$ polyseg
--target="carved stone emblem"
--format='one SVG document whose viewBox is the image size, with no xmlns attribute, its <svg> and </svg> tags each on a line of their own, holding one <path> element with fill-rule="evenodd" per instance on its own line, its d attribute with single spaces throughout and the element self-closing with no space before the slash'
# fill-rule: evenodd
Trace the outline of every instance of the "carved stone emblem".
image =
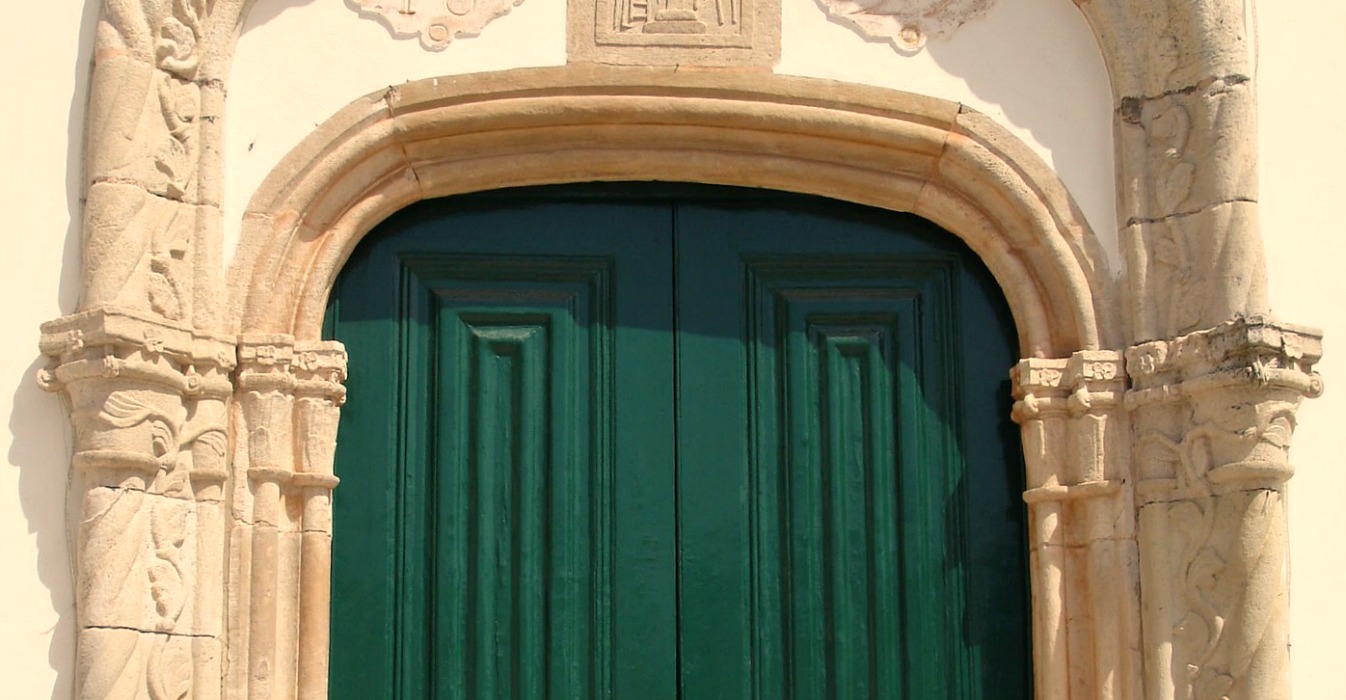
<svg viewBox="0 0 1346 700">
<path fill-rule="evenodd" d="M 569 0 L 570 60 L 633 65 L 670 65 L 679 64 L 772 66 L 779 55 L 779 0 Z"/>
<path fill-rule="evenodd" d="M 918 53 L 925 45 L 928 38 L 950 34 L 967 21 L 983 13 L 993 4 L 994 0 L 817 0 L 828 14 L 867 38 L 887 41 L 901 53 Z"/>
<path fill-rule="evenodd" d="M 478 35 L 486 25 L 495 19 L 506 14 L 524 0 L 347 0 L 347 4 L 364 16 L 377 18 L 387 25 L 394 36 L 409 36 L 418 35 L 424 48 L 438 51 L 445 49 L 454 38 Z"/>
</svg>

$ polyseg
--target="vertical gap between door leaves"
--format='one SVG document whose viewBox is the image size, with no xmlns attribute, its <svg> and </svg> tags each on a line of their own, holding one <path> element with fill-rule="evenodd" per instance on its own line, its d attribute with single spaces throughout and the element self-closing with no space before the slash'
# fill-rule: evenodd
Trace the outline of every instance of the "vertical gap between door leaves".
<svg viewBox="0 0 1346 700">
<path fill-rule="evenodd" d="M 669 202 L 669 220 L 673 291 L 671 295 L 672 310 L 673 362 L 673 408 L 672 412 L 673 428 L 673 512 L 675 576 L 674 612 L 675 616 L 675 659 L 676 699 L 684 699 L 683 666 L 683 619 L 682 610 L 683 588 L 683 574 L 681 524 L 681 436 L 680 429 L 681 399 L 681 340 L 680 291 L 681 287 L 679 249 L 678 200 L 672 198 Z"/>
</svg>

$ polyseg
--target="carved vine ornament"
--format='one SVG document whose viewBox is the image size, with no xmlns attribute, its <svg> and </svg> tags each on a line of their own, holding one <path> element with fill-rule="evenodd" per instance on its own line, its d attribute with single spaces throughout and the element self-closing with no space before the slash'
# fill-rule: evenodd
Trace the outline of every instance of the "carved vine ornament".
<svg viewBox="0 0 1346 700">
<path fill-rule="evenodd" d="M 1096 242 L 1047 166 L 965 107 L 889 91 L 870 104 L 871 93 L 817 81 L 583 66 L 509 74 L 496 98 L 484 87 L 461 119 L 478 129 L 463 169 L 501 149 L 514 155 L 528 124 L 569 106 L 620 145 L 645 128 L 628 105 L 657 105 L 661 117 L 700 122 L 688 159 L 726 147 L 722 134 L 739 134 L 734 158 L 758 157 L 735 184 L 809 188 L 814 178 L 883 177 L 921 194 L 907 206 L 971 225 L 951 227 L 979 250 L 999 251 L 995 270 L 1023 323 L 1048 339 L 1013 369 L 1014 409 L 1025 453 L 1036 687 L 1039 697 L 1171 700 L 1263 700 L 1288 697 L 1284 485 L 1292 474 L 1288 452 L 1299 402 L 1320 393 L 1318 333 L 1267 319 L 1250 126 L 1254 112 L 1242 0 L 1200 3 L 1119 0 L 1080 6 L 1100 38 L 1118 94 L 1118 159 L 1128 272 L 1125 329 L 1108 271 L 1078 268 Z M 222 119 L 229 59 L 246 0 L 103 0 L 90 98 L 82 298 L 79 312 L 43 325 L 41 386 L 66 397 L 74 430 L 73 483 L 78 631 L 76 697 L 144 700 L 326 698 L 333 457 L 347 361 L 339 343 L 301 340 L 287 332 L 253 333 L 246 310 L 228 312 L 221 261 Z M 574 0 L 588 26 L 583 61 L 675 63 L 696 52 L 767 63 L 779 46 L 778 6 L 766 0 Z M 313 202 L 257 219 L 268 227 L 239 275 L 284 299 L 297 298 L 312 269 L 281 264 L 291 240 L 318 247 L 329 233 L 315 207 L 368 205 L 343 180 L 350 166 L 304 170 Z M 910 49 L 985 10 L 990 0 L 821 2 L 832 14 Z M 347 0 L 434 49 L 471 34 L 516 4 L 506 0 Z M 430 142 L 456 136 L 434 130 L 435 120 L 451 120 L 453 80 L 415 87 L 434 119 L 409 122 Z M 324 135 L 364 143 L 413 133 L 377 121 Z M 450 191 L 461 169 L 442 168 L 416 182 Z M 539 167 L 584 177 L 590 160 L 553 164 L 539 151 Z M 808 150 L 823 141 L 855 157 L 831 162 Z M 477 123 L 494 108 L 499 134 Z M 611 148 L 589 158 L 611 167 Z M 1105 338 L 1136 338 L 1125 351 Z M 1035 230 L 1055 238 L 1023 244 Z M 630 47 L 654 53 L 604 54 Z"/>
</svg>

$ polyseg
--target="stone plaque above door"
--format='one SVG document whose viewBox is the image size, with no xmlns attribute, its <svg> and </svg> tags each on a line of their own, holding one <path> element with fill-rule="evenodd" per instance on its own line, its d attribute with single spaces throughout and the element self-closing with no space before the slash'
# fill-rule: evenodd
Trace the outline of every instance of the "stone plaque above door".
<svg viewBox="0 0 1346 700">
<path fill-rule="evenodd" d="M 780 0 L 568 0 L 569 61 L 630 65 L 687 65 L 772 67 L 780 56 Z"/>
</svg>

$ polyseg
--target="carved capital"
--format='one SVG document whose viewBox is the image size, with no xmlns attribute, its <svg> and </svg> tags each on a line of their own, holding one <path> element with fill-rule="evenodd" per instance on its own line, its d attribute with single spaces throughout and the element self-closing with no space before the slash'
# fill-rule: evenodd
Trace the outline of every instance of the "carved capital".
<svg viewBox="0 0 1346 700">
<path fill-rule="evenodd" d="M 273 484 L 282 490 L 292 487 L 300 489 L 324 488 L 330 490 L 337 483 L 332 474 L 339 409 L 344 402 L 347 359 L 343 345 L 333 341 L 301 342 L 288 335 L 245 335 L 240 339 L 238 352 L 240 360 L 237 383 L 241 412 L 239 464 L 257 495 Z M 239 515 L 244 518 L 257 517 L 257 503 L 239 503 Z M 260 516 L 268 522 L 275 522 L 270 513 Z M 248 495 L 238 491 L 240 499 Z"/>
<path fill-rule="evenodd" d="M 243 335 L 238 343 L 239 367 L 236 380 L 239 421 L 236 428 L 235 479 L 232 507 L 237 525 L 235 535 L 248 573 L 244 589 L 229 610 L 236 648 L 247 648 L 246 658 L 239 658 L 239 684 L 247 686 L 249 694 L 270 696 L 276 668 L 297 668 L 300 697 L 325 697 L 328 623 L 332 491 L 338 483 L 333 467 L 340 407 L 344 403 L 347 360 L 343 345 L 334 341 L 304 342 L 286 334 Z M 299 596 L 298 630 L 278 602 L 285 595 Z"/>
<path fill-rule="evenodd" d="M 1118 431 L 1116 423 L 1126 420 L 1119 412 L 1125 391 L 1126 377 L 1121 354 L 1114 351 L 1080 351 L 1066 359 L 1027 359 L 1020 361 L 1011 374 L 1016 400 L 1012 416 L 1023 428 L 1030 489 L 1024 494 L 1027 501 L 1067 500 L 1095 495 L 1110 495 L 1118 492 L 1119 482 L 1110 479 L 1107 459 L 1117 452 L 1097 442 Z M 1070 449 L 1064 452 L 1059 448 L 1064 438 Z"/>
<path fill-rule="evenodd" d="M 1233 700 L 1288 697 L 1285 558 L 1286 551 L 1283 485 L 1293 473 L 1287 453 L 1299 402 L 1322 393 L 1322 380 L 1312 369 L 1322 354 L 1319 332 L 1253 316 L 1171 339 L 1140 343 L 1126 352 L 1133 385 L 1126 399 L 1134 427 L 1133 456 L 1139 476 L 1139 525 L 1148 697 L 1226 698 Z"/>
<path fill-rule="evenodd" d="M 94 481 L 109 486 L 117 485 L 146 490 L 159 481 L 159 491 L 185 497 L 192 489 L 177 479 L 180 453 L 193 450 L 195 442 L 209 432 L 217 436 L 225 429 L 222 423 L 209 430 L 184 430 L 195 404 L 204 400 L 224 401 L 233 389 L 228 376 L 234 364 L 233 343 L 150 316 L 117 310 L 99 309 L 68 316 L 43 325 L 40 348 L 52 363 L 39 372 L 38 383 L 49 391 L 60 391 L 68 397 L 76 436 L 74 466 L 95 471 Z"/>
<path fill-rule="evenodd" d="M 75 437 L 73 464 L 79 472 L 72 486 L 81 493 L 76 552 L 76 592 L 80 621 L 78 697 L 183 697 L 199 682 L 208 687 L 221 627 L 219 588 L 198 583 L 218 580 L 223 558 L 223 515 L 220 506 L 226 476 L 227 414 L 235 356 L 233 339 L 203 333 L 145 312 L 102 308 L 74 314 L 43 325 L 40 346 L 52 363 L 38 375 L 42 387 L 68 397 Z"/>
<path fill-rule="evenodd" d="M 298 395 L 325 398 L 337 406 L 344 404 L 346 396 L 344 382 L 347 376 L 347 356 L 343 345 L 335 341 L 296 343 L 294 348 L 295 358 L 293 366 L 296 379 L 296 391 Z"/>
<path fill-rule="evenodd" d="M 1293 473 L 1287 454 L 1295 423 L 1295 413 L 1302 398 L 1319 396 L 1323 389 L 1322 379 L 1312 368 L 1321 356 L 1321 334 L 1311 329 L 1278 323 L 1262 317 L 1251 317 L 1172 339 L 1141 343 L 1126 352 L 1133 385 L 1125 401 L 1136 417 L 1135 458 L 1141 470 L 1140 492 L 1144 501 L 1187 499 L 1236 490 L 1279 488 Z"/>
<path fill-rule="evenodd" d="M 1025 358 L 1010 372 L 1016 400 L 1012 415 L 1021 427 L 1027 473 L 1027 489 L 1022 497 L 1028 503 L 1034 607 L 1042 615 L 1034 628 L 1036 684 L 1042 697 L 1064 697 L 1079 694 L 1128 698 L 1139 685 L 1139 601 L 1134 581 L 1136 554 L 1126 440 L 1129 433 L 1124 403 L 1126 377 L 1123 355 L 1115 350 L 1079 351 L 1065 359 Z"/>
</svg>

